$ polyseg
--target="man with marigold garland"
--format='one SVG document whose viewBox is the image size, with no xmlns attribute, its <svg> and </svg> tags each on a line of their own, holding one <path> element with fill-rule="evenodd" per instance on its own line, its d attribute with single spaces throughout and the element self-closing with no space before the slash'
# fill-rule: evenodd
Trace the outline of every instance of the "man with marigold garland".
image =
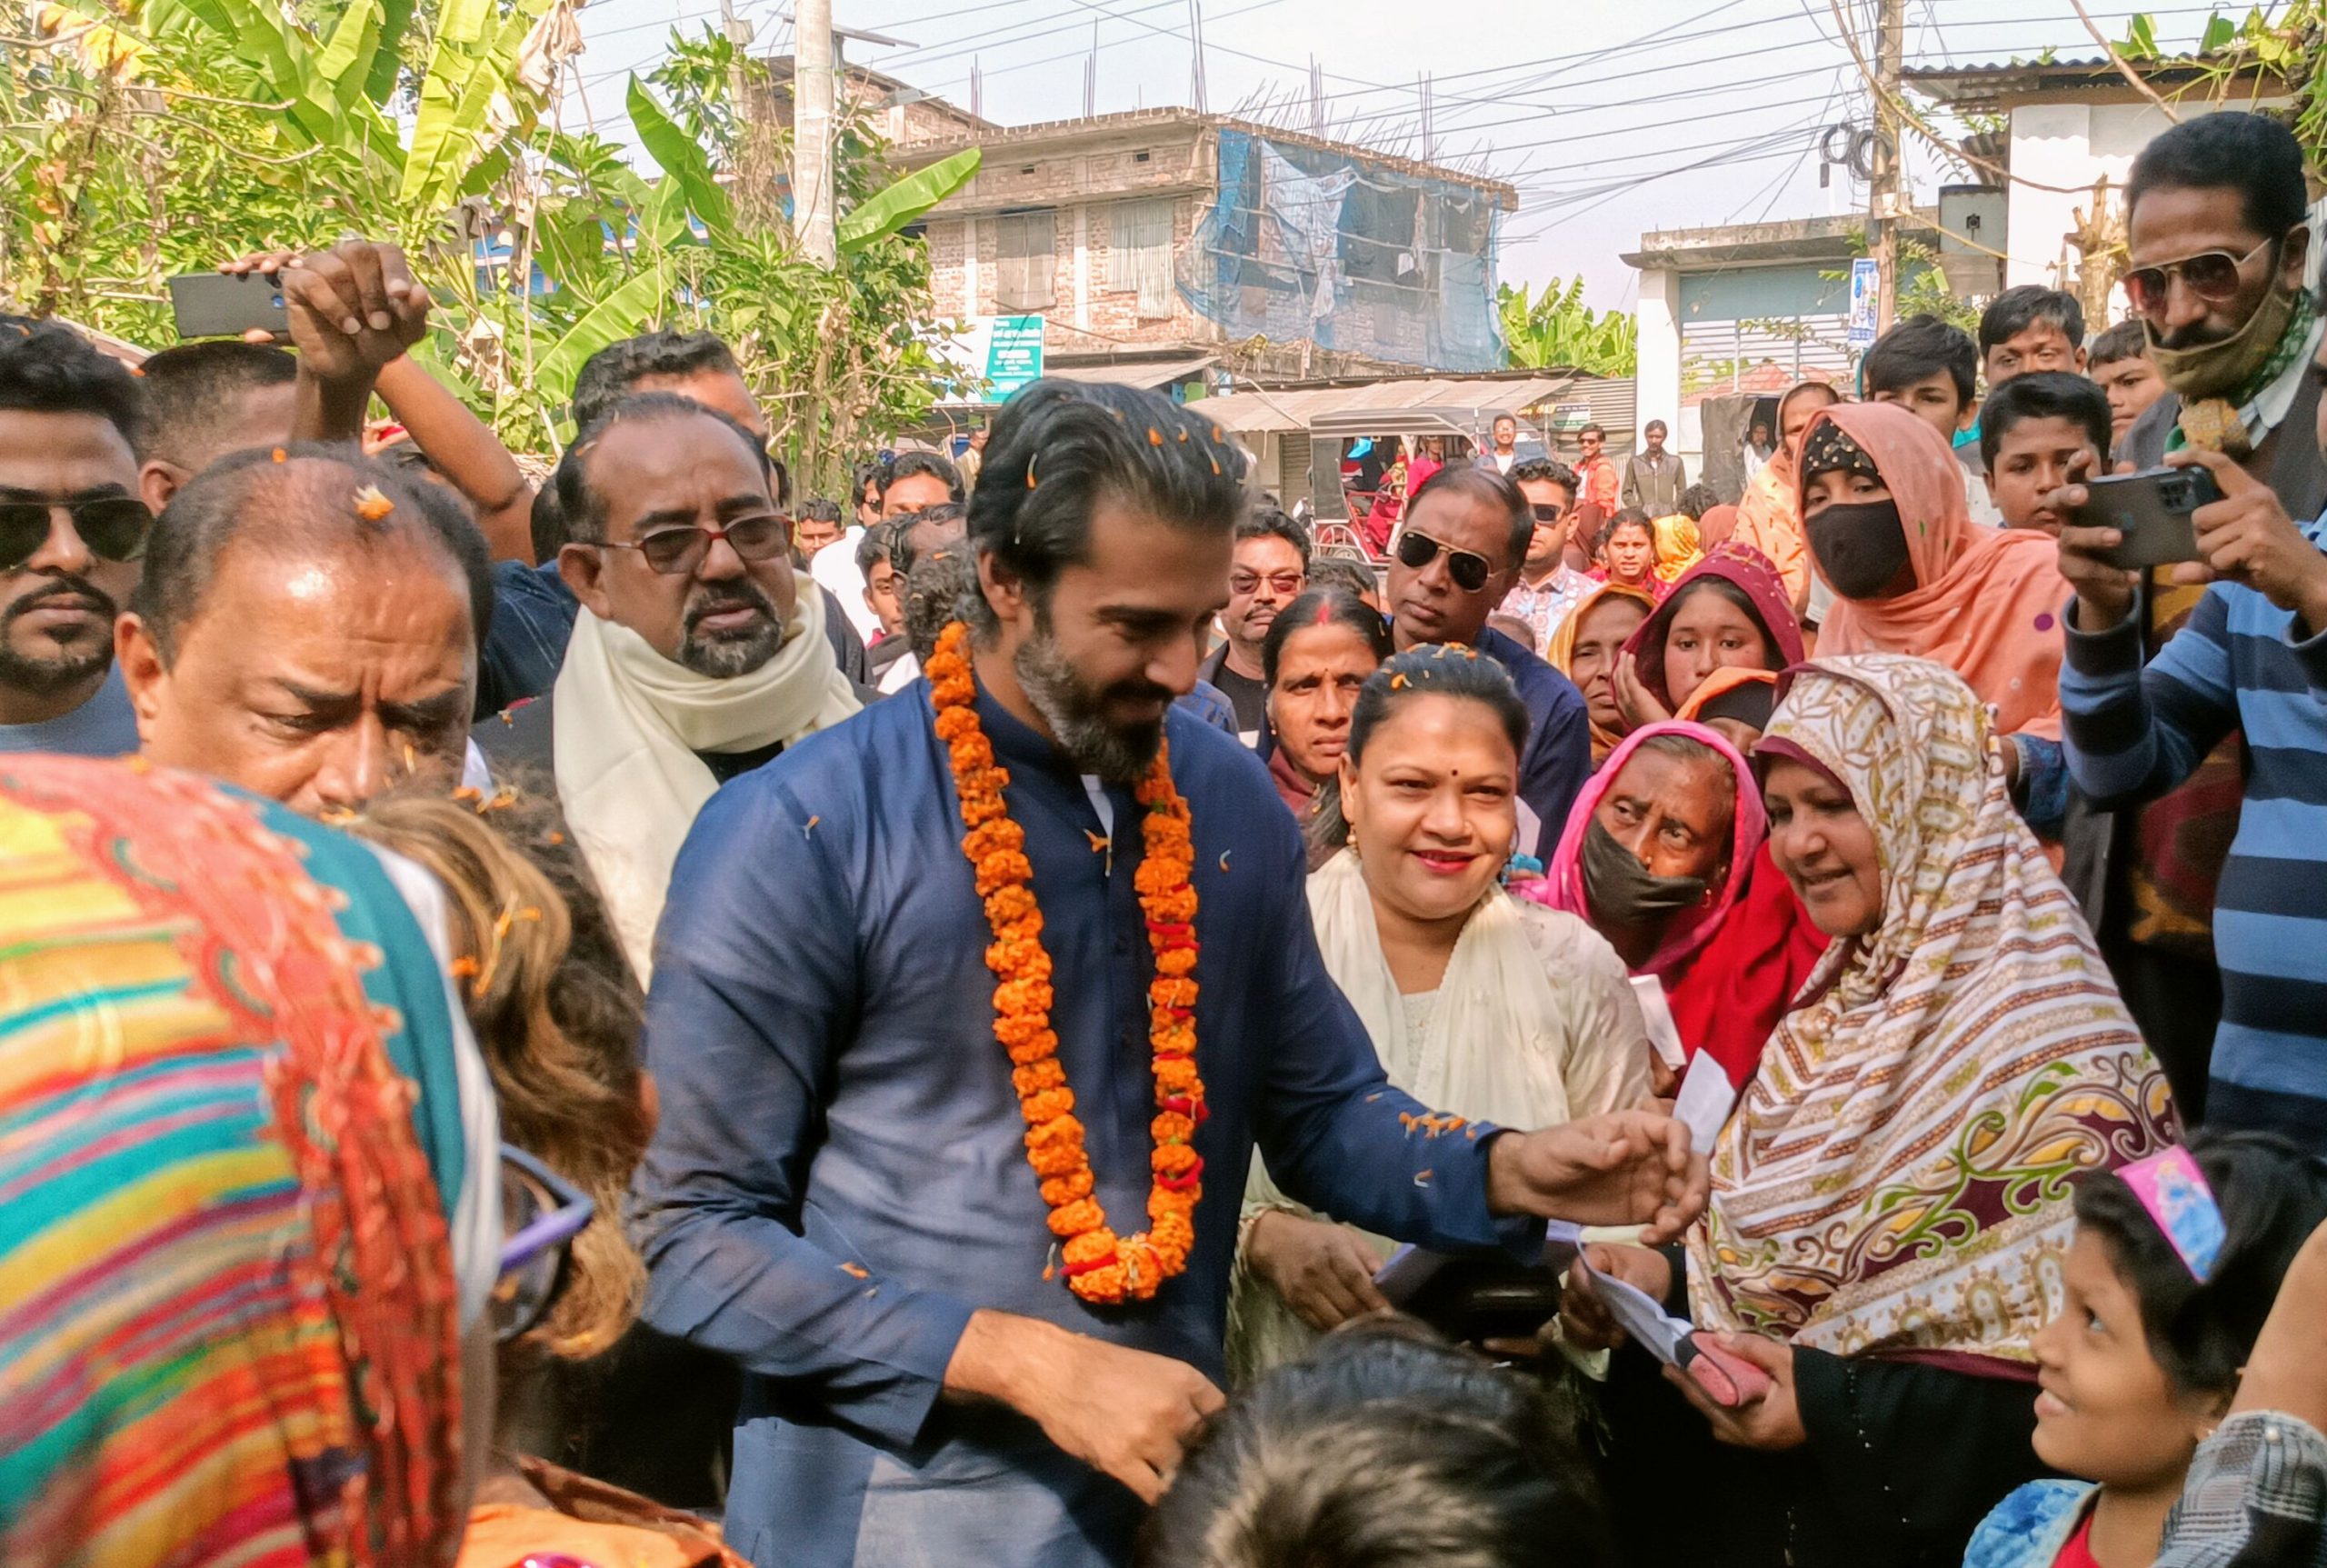
<svg viewBox="0 0 2327 1568">
<path fill-rule="evenodd" d="M 704 809 L 679 858 L 658 939 L 647 1047 L 664 1113 L 638 1187 L 652 1323 L 735 1358 L 746 1373 L 725 1533 L 753 1562 L 794 1568 L 985 1563 L 1054 1568 L 1117 1564 L 1217 1392 L 1240 1197 L 1255 1147 L 1286 1193 L 1370 1230 L 1447 1251 L 1541 1253 L 1541 1216 L 1649 1224 L 1652 1237 L 1674 1238 L 1703 1205 L 1704 1165 L 1677 1123 L 1634 1111 L 1523 1134 L 1441 1117 L 1389 1086 L 1362 1024 L 1325 973 L 1309 923 L 1300 838 L 1256 757 L 1173 705 L 1196 681 L 1200 633 L 1225 601 L 1242 459 L 1199 412 L 1127 387 L 1044 381 L 1017 396 L 995 423 L 968 521 L 980 584 L 916 685 L 727 785 Z"/>
</svg>

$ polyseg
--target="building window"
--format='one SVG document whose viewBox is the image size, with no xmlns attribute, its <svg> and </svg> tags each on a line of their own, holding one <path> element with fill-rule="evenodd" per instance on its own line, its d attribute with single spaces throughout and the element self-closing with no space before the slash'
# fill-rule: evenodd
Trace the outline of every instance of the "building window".
<svg viewBox="0 0 2327 1568">
<path fill-rule="evenodd" d="M 1055 214 L 1049 210 L 1004 215 L 996 220 L 997 234 L 996 307 L 1003 312 L 1045 312 L 1054 306 L 1055 293 Z"/>
<path fill-rule="evenodd" d="M 1169 199 L 1116 203 L 1114 206 L 1111 254 L 1111 285 L 1114 291 L 1137 294 L 1136 315 L 1142 320 L 1170 319 L 1174 308 L 1173 247 L 1174 202 Z"/>
</svg>

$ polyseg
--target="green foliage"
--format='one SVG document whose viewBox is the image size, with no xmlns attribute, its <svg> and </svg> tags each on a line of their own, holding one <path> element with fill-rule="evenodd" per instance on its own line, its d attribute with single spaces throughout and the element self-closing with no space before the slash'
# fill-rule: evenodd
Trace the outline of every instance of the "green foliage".
<svg viewBox="0 0 2327 1568">
<path fill-rule="evenodd" d="M 789 149 L 745 112 L 765 72 L 722 35 L 674 39 L 667 59 L 626 97 L 633 125 L 663 173 L 644 178 L 603 138 L 556 132 L 519 68 L 524 45 L 552 0 L 438 0 L 419 15 L 405 0 L 133 0 L 124 15 L 99 0 L 0 0 L 0 35 L 39 41 L 0 58 L 0 302 L 41 314 L 63 314 L 145 344 L 171 341 L 165 279 L 255 251 L 323 246 L 351 232 L 399 243 L 440 303 L 440 329 L 421 352 L 518 450 L 556 449 L 574 376 L 592 352 L 656 325 L 714 328 L 730 339 L 796 469 L 813 483 L 837 482 L 850 457 L 877 437 L 918 423 L 954 379 L 925 337 L 935 329 L 925 245 L 901 231 L 972 177 L 974 151 L 893 181 L 878 141 L 850 122 L 836 139 L 841 265 L 828 273 L 801 255 L 784 221 L 776 188 Z"/>
<path fill-rule="evenodd" d="M 1498 315 L 1513 366 L 1572 368 L 1603 375 L 1618 376 L 1634 375 L 1637 365 L 1637 331 L 1634 317 L 1615 311 L 1595 312 L 1583 303 L 1583 281 L 1580 275 L 1563 287 L 1555 283 L 1546 285 L 1541 295 L 1531 302 L 1526 287 L 1500 286 L 1497 296 Z"/>
</svg>

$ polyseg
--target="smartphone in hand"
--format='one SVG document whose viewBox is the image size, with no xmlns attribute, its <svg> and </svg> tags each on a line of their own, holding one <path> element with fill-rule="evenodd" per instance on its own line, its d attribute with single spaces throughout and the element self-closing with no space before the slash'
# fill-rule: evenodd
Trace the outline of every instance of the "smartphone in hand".
<svg viewBox="0 0 2327 1568">
<path fill-rule="evenodd" d="M 2191 514 L 2222 497 L 2212 474 L 2203 468 L 2159 466 L 2131 474 L 2099 476 L 2085 481 L 2089 500 L 2069 518 L 2076 526 L 2114 528 L 2123 535 L 2120 545 L 2097 554 L 2112 566 L 2132 570 L 2200 559 Z"/>
<path fill-rule="evenodd" d="M 182 340 L 219 337 L 239 337 L 255 329 L 281 336 L 288 332 L 287 312 L 280 280 L 262 275 L 237 275 L 215 273 L 197 273 L 168 278 L 177 333 Z"/>
</svg>

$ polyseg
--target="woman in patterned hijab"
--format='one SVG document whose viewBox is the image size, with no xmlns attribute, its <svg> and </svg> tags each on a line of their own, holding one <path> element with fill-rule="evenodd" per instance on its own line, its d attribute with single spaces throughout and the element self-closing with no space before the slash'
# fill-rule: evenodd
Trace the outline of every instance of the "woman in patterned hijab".
<svg viewBox="0 0 2327 1568">
<path fill-rule="evenodd" d="M 1952 1562 L 1993 1499 L 2033 1473 L 2033 1333 L 2058 1308 L 2060 1263 L 2072 1233 L 2072 1177 L 2142 1158 L 2173 1139 L 2166 1091 L 2070 897 L 2009 803 L 1985 708 L 1961 678 L 1924 659 L 1873 654 L 1819 660 L 1791 671 L 1759 747 L 1773 858 L 1833 945 L 1772 1040 L 1713 1149 L 1708 1214 L 1688 1239 L 1686 1283 L 1694 1323 L 1771 1376 L 1768 1394 L 1730 1410 L 1682 1385 L 1721 1442 L 1757 1453 L 1706 1459 L 1725 1540 L 1763 1545 L 1718 1561 L 1871 1565 Z M 1688 1457 L 1667 1454 L 1663 1473 L 1690 1473 Z"/>
</svg>

